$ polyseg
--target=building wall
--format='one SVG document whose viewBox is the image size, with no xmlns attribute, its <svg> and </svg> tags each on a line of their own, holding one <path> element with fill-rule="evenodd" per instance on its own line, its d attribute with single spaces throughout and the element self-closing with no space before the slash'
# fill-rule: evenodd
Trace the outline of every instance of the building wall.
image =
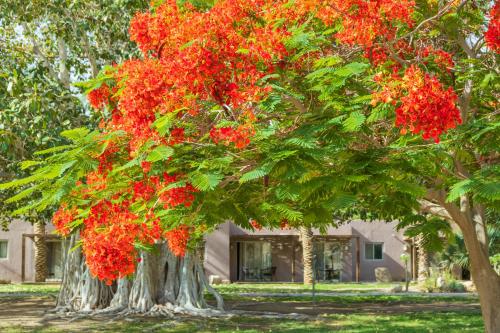
<svg viewBox="0 0 500 333">
<path fill-rule="evenodd" d="M 33 234 L 33 227 L 31 223 L 19 220 L 14 220 L 9 226 L 9 231 L 4 231 L 0 230 L 0 240 L 8 240 L 8 259 L 0 259 L 0 280 L 9 280 L 12 282 L 21 282 L 22 260 L 22 234 Z M 34 281 L 34 244 L 33 240 L 26 236 L 25 243 L 25 281 Z M 46 227 L 46 233 L 50 233 L 55 229 L 51 224 Z"/>
<path fill-rule="evenodd" d="M 404 240 L 403 231 L 396 231 L 396 222 L 387 223 L 385 222 L 369 222 L 355 221 L 351 223 L 353 235 L 360 237 L 360 245 L 361 268 L 360 277 L 361 281 L 375 281 L 375 276 L 374 271 L 376 267 L 387 267 L 395 281 L 404 280 L 405 274 L 404 267 L 402 262 L 400 256 L 404 251 L 406 244 Z M 365 243 L 376 243 L 383 242 L 383 260 L 365 260 Z"/>
<path fill-rule="evenodd" d="M 298 230 L 270 230 L 264 229 L 257 231 L 244 229 L 228 222 L 219 227 L 217 231 L 207 236 L 206 242 L 205 268 L 208 275 L 218 275 L 224 280 L 237 281 L 237 241 L 245 237 L 271 241 L 273 266 L 276 266 L 275 281 L 292 281 L 292 271 L 293 251 L 295 251 L 295 273 L 293 280 L 300 283 L 303 279 L 302 249 L 298 236 Z M 387 267 L 395 280 L 404 280 L 404 268 L 399 258 L 406 244 L 402 232 L 395 229 L 396 222 L 386 222 L 378 221 L 372 222 L 352 221 L 336 227 L 328 227 L 326 235 L 333 236 L 348 237 L 347 246 L 344 250 L 343 257 L 344 266 L 341 280 L 346 281 L 356 281 L 356 270 L 357 238 L 359 238 L 360 272 L 360 281 L 375 281 L 374 271 L 376 267 Z M 383 260 L 366 260 L 364 251 L 366 243 L 383 242 Z M 312 230 L 315 236 L 322 237 L 318 229 Z"/>
<path fill-rule="evenodd" d="M 230 281 L 230 269 L 233 265 L 230 264 L 230 223 L 225 223 L 221 225 L 213 232 L 206 237 L 205 248 L 204 265 L 207 276 L 214 275 L 220 276 L 222 280 Z"/>
<path fill-rule="evenodd" d="M 286 236 L 282 240 L 276 239 L 272 241 L 273 265 L 276 264 L 276 281 L 291 281 L 291 269 L 293 258 L 293 249 L 295 253 L 295 270 L 294 281 L 301 282 L 303 278 L 302 255 L 302 248 L 298 238 L 298 230 L 266 230 L 254 231 L 243 229 L 227 221 L 218 227 L 216 231 L 207 236 L 205 247 L 205 260 L 204 264 L 207 275 L 219 275 L 223 280 L 236 281 L 236 265 L 237 258 L 235 242 L 231 242 L 231 237 L 248 235 L 263 236 Z M 399 258 L 406 244 L 402 232 L 394 230 L 397 223 L 352 221 L 336 228 L 332 227 L 328 228 L 327 235 L 360 237 L 360 262 L 361 266 L 360 281 L 375 281 L 374 268 L 379 267 L 387 267 L 395 280 L 404 280 L 404 268 Z M 21 281 L 22 234 L 33 234 L 33 226 L 29 223 L 17 220 L 11 223 L 9 231 L 0 231 L 0 240 L 8 240 L 8 259 L 0 259 L 0 280 Z M 342 281 L 355 281 L 356 275 L 356 240 L 352 239 L 348 250 L 344 252 L 344 269 L 342 273 Z M 26 236 L 25 281 L 34 281 L 34 244 L 30 238 Z M 366 260 L 364 251 L 366 242 L 383 242 L 383 260 L 377 261 Z M 47 233 L 51 233 L 55 229 L 49 224 L 46 228 Z M 314 230 L 314 235 L 320 235 L 319 230 Z M 291 236 L 295 239 L 292 243 Z"/>
<path fill-rule="evenodd" d="M 9 231 L 0 231 L 0 240 L 8 240 L 8 259 L 0 259 L 0 280 L 9 280 L 12 282 L 21 282 L 22 245 L 22 234 L 27 233 L 33 233 L 33 227 L 30 223 L 16 220 L 11 223 L 9 227 Z M 25 272 L 26 276 L 26 280 L 34 280 L 33 258 L 34 256 L 33 243 L 28 237 L 26 240 L 26 256 L 25 260 L 26 268 Z"/>
</svg>

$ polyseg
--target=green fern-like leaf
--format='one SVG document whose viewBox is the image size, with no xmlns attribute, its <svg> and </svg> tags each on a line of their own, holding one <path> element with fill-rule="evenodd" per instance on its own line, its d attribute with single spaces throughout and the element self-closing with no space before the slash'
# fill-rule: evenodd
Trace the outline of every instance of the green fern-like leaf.
<svg viewBox="0 0 500 333">
<path fill-rule="evenodd" d="M 472 186 L 472 182 L 473 183 L 471 179 L 466 179 L 464 180 L 459 182 L 453 185 L 450 190 L 447 197 L 446 201 L 448 202 L 452 202 L 456 200 L 461 196 L 467 193 L 471 190 Z"/>
<path fill-rule="evenodd" d="M 344 120 L 343 124 L 344 128 L 347 132 L 354 132 L 359 130 L 364 123 L 366 118 L 364 114 L 360 112 L 356 111 L 351 113 L 348 118 Z"/>
<path fill-rule="evenodd" d="M 195 172 L 190 175 L 190 181 L 194 187 L 201 191 L 205 191 L 214 190 L 223 178 L 223 175 L 219 174 L 211 173 L 205 173 Z"/>
<path fill-rule="evenodd" d="M 151 162 L 155 162 L 163 160 L 166 160 L 174 154 L 174 150 L 173 148 L 168 146 L 160 145 L 155 148 L 150 152 L 146 158 L 146 161 Z"/>
<path fill-rule="evenodd" d="M 60 133 L 61 135 L 62 136 L 74 142 L 77 142 L 82 139 L 90 133 L 90 130 L 82 127 L 83 128 L 77 128 L 64 131 Z"/>
</svg>

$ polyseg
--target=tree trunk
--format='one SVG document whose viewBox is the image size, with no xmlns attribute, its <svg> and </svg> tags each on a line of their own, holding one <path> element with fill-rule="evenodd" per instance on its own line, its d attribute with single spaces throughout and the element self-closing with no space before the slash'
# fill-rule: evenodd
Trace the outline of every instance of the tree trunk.
<svg viewBox="0 0 500 333">
<path fill-rule="evenodd" d="M 495 333 L 500 332 L 500 277 L 493 268 L 489 260 L 488 239 L 486 229 L 486 223 L 484 209 L 481 205 L 473 205 L 468 197 L 465 195 L 460 198 L 460 206 L 453 203 L 446 202 L 446 193 L 442 190 L 438 191 L 430 191 L 428 195 L 430 200 L 435 200 L 437 204 L 430 201 L 421 201 L 421 207 L 425 211 L 430 213 L 447 219 L 456 223 L 462 231 L 464 237 L 465 245 L 469 254 L 471 275 L 479 295 L 484 323 L 486 332 L 491 333 Z"/>
<path fill-rule="evenodd" d="M 303 278 L 304 284 L 309 285 L 313 283 L 313 234 L 311 228 L 303 226 L 299 227 L 300 236 L 302 244 L 303 258 Z"/>
<path fill-rule="evenodd" d="M 485 326 L 486 332 L 491 333 L 495 333 L 500 332 L 500 277 L 495 271 L 490 263 L 487 248 L 486 251 L 480 240 L 482 236 L 477 234 L 482 232 L 476 222 L 476 227 L 471 223 L 467 223 L 462 230 L 466 247 L 468 251 L 470 260 L 470 267 L 471 275 L 479 295 L 483 318 Z"/>
<path fill-rule="evenodd" d="M 47 248 L 44 236 L 34 236 L 35 272 L 35 282 L 45 282 L 48 274 L 47 261 Z M 38 221 L 34 223 L 34 235 L 45 235 L 45 225 L 43 221 Z"/>
<path fill-rule="evenodd" d="M 425 248 L 424 240 L 423 235 L 419 235 L 416 240 L 418 250 L 418 262 L 417 266 L 418 272 L 418 281 L 421 282 L 425 281 L 429 276 L 429 267 L 430 259 L 428 251 Z"/>
<path fill-rule="evenodd" d="M 55 310 L 59 312 L 78 312 L 117 313 L 121 312 L 161 314 L 171 316 L 176 313 L 190 314 L 206 316 L 220 313 L 223 309 L 223 301 L 219 294 L 209 285 L 202 266 L 202 261 L 197 253 L 187 253 L 182 259 L 173 255 L 165 243 L 157 244 L 158 255 L 146 252 L 140 252 L 141 261 L 137 264 L 136 273 L 132 278 L 123 278 L 118 280 L 112 286 L 108 286 L 91 276 L 80 249 L 66 253 L 63 275 L 63 281 Z M 217 304 L 215 310 L 206 304 L 204 297 L 205 289 L 213 295 Z M 74 234 L 65 244 L 66 250 L 73 247 L 78 239 Z"/>
</svg>

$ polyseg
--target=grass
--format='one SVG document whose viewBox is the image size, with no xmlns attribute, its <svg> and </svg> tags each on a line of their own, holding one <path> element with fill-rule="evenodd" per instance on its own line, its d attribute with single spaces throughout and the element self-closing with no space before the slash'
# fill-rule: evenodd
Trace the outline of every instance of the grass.
<svg viewBox="0 0 500 333">
<path fill-rule="evenodd" d="M 394 333 L 403 332 L 407 333 L 428 332 L 483 332 L 484 328 L 479 312 L 451 312 L 441 313 L 437 316 L 431 312 L 419 312 L 421 313 L 397 314 L 359 314 L 323 316 L 317 319 L 305 320 L 283 319 L 270 319 L 254 317 L 239 317 L 219 319 L 200 319 L 194 318 L 177 320 L 143 319 L 133 322 L 122 322 L 94 323 L 86 326 L 80 331 L 106 333 L 116 332 L 135 333 L 147 331 L 162 333 L 168 333 L 172 332 L 179 333 L 198 332 L 202 333 L 217 332 L 221 333 L 240 332 L 248 333 L 267 332 L 275 332 L 296 333 L 307 332 L 322 333 L 338 331 L 348 333 L 389 332 Z M 59 333 L 78 330 L 80 326 L 59 328 L 55 326 L 31 329 L 16 327 L 5 327 L 2 332 L 9 333 L 31 332 L 36 333 Z"/>
<path fill-rule="evenodd" d="M 250 284 L 243 283 L 239 284 L 235 284 L 219 285 L 215 288 L 225 295 L 236 295 L 242 293 L 306 293 L 311 292 L 311 287 L 305 287 L 300 283 L 256 283 Z M 320 283 L 315 285 L 315 289 L 319 292 L 380 292 L 395 285 L 388 283 Z M 59 289 L 59 284 L 0 284 L 0 293 L 57 293 Z"/>
<path fill-rule="evenodd" d="M 422 295 L 418 294 L 409 295 L 405 294 L 368 295 L 367 292 L 383 292 L 396 284 L 394 283 L 337 283 L 321 284 L 315 286 L 316 291 L 320 293 L 334 292 L 337 294 L 331 295 L 315 295 L 315 301 L 320 302 L 333 302 L 343 304 L 370 303 L 423 303 L 446 302 L 458 302 L 469 303 L 478 302 L 478 297 L 473 295 L 467 297 L 459 296 L 441 296 L 429 294 Z M 267 284 L 245 284 L 235 284 L 219 285 L 215 287 L 221 294 L 225 300 L 231 301 L 246 300 L 265 302 L 287 302 L 312 301 L 311 293 L 312 287 L 306 287 L 302 284 L 279 283 Z M 241 293 L 261 293 L 266 295 L 260 296 L 256 295 L 242 296 Z M 305 294 L 298 296 L 294 295 L 286 296 L 283 294 L 299 294 L 301 293 Z M 343 293 L 351 293 L 348 295 L 340 295 Z M 206 295 L 209 300 L 211 295 Z"/>
<path fill-rule="evenodd" d="M 381 292 L 395 284 L 365 283 L 339 283 L 335 284 L 318 284 L 316 290 L 326 292 L 351 293 L 347 295 L 317 296 L 316 302 L 333 302 L 326 307 L 344 305 L 352 309 L 355 313 L 337 314 L 326 313 L 296 320 L 288 317 L 279 319 L 248 316 L 237 316 L 230 318 L 217 318 L 209 319 L 178 316 L 173 320 L 161 318 L 135 317 L 131 321 L 125 320 L 109 321 L 109 319 L 84 319 L 69 323 L 65 320 L 45 323 L 33 328 L 12 325 L 0 324 L 0 332 L 5 333 L 19 333 L 23 332 L 42 333 L 87 332 L 109 333 L 114 332 L 132 333 L 141 332 L 176 333 L 199 332 L 203 333 L 214 332 L 224 333 L 237 332 L 251 333 L 264 332 L 280 332 L 291 333 L 310 332 L 317 333 L 336 332 L 357 333 L 380 332 L 403 332 L 407 333 L 426 332 L 483 332 L 484 328 L 480 311 L 473 307 L 455 308 L 447 312 L 433 312 L 425 307 L 423 311 L 409 310 L 414 312 L 389 312 L 375 313 L 370 309 L 379 305 L 395 304 L 394 310 L 401 304 L 431 304 L 436 302 L 463 303 L 478 302 L 477 296 L 461 297 L 451 297 L 396 294 L 370 295 L 365 292 Z M 216 286 L 226 301 L 240 302 L 244 303 L 249 301 L 282 303 L 291 302 L 303 302 L 298 307 L 307 307 L 312 301 L 311 296 L 286 296 L 282 293 L 308 293 L 312 290 L 300 284 L 237 284 Z M 12 284 L 10 285 L 0 285 L 0 294 L 15 293 L 38 295 L 55 295 L 60 287 L 55 284 Z M 241 293 L 255 293 L 276 294 L 275 296 L 257 297 L 238 295 Z"/>
<path fill-rule="evenodd" d="M 233 284 L 219 285 L 215 287 L 221 292 L 225 294 L 236 293 L 297 293 L 311 292 L 312 287 L 306 287 L 301 283 L 235 283 Z M 317 283 L 315 286 L 315 290 L 319 292 L 380 292 L 392 287 L 396 283 Z"/>
<path fill-rule="evenodd" d="M 55 294 L 59 292 L 60 284 L 0 284 L 0 294 L 9 293 L 26 293 L 31 294 L 29 293 L 38 294 Z"/>
<path fill-rule="evenodd" d="M 461 302 L 465 303 L 478 302 L 478 298 L 474 296 L 467 297 L 453 296 L 448 297 L 428 295 L 412 295 L 398 294 L 376 295 L 366 295 L 366 292 L 377 291 L 383 291 L 395 284 L 373 283 L 339 283 L 335 284 L 317 284 L 315 289 L 319 292 L 353 292 L 357 295 L 323 295 L 314 297 L 316 302 L 333 302 L 342 304 L 371 303 L 422 303 L 445 302 Z M 312 297 L 310 296 L 311 288 L 304 287 L 302 284 L 293 284 L 275 283 L 273 284 L 237 284 L 219 285 L 215 287 L 221 294 L 225 300 L 231 301 L 248 300 L 264 302 L 288 302 L 311 301 Z M 0 284 L 0 294 L 13 293 L 31 294 L 35 295 L 56 294 L 59 290 L 59 284 Z M 276 297 L 270 296 L 241 296 L 240 293 L 255 293 L 276 294 Z M 287 296 L 281 295 L 288 293 L 305 293 L 305 296 Z M 211 295 L 207 294 L 207 299 L 211 299 Z"/>
<path fill-rule="evenodd" d="M 468 297 L 456 296 L 447 297 L 443 296 L 409 295 L 367 295 L 359 294 L 361 295 L 337 296 L 315 296 L 314 300 L 317 302 L 329 302 L 341 304 L 345 304 L 378 303 L 382 304 L 401 303 L 416 303 L 420 304 L 442 302 L 467 303 L 475 303 L 479 302 L 478 297 L 472 296 Z M 221 293 L 225 301 L 242 301 L 249 300 L 259 302 L 302 302 L 313 301 L 312 296 L 267 296 L 263 297 L 257 296 L 240 296 L 233 294 L 227 294 Z M 211 295 L 207 295 L 207 299 L 211 299 Z"/>
</svg>

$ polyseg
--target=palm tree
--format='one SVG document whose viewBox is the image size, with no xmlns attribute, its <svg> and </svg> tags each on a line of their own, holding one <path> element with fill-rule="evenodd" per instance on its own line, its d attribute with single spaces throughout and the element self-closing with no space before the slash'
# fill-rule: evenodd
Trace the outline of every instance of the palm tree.
<svg viewBox="0 0 500 333">
<path fill-rule="evenodd" d="M 453 241 L 449 243 L 445 250 L 440 254 L 440 263 L 443 268 L 450 270 L 452 270 L 454 266 L 457 266 L 464 270 L 470 270 L 470 263 L 468 251 L 466 249 L 463 235 L 460 232 L 455 234 Z M 495 254 L 500 254 L 500 220 L 491 219 L 496 222 L 487 226 L 487 230 L 489 254 L 492 258 Z"/>
<path fill-rule="evenodd" d="M 418 252 L 418 281 L 422 281 L 426 280 L 429 276 L 430 255 L 428 251 L 425 247 L 425 239 L 423 235 L 419 235 L 416 239 L 416 243 Z"/>
<path fill-rule="evenodd" d="M 38 221 L 34 223 L 34 231 L 35 235 L 34 239 L 35 253 L 35 282 L 45 282 L 48 274 L 47 263 L 47 248 L 44 236 L 38 236 L 41 235 L 45 235 L 45 223 L 42 221 Z"/>
<path fill-rule="evenodd" d="M 313 283 L 313 237 L 312 228 L 304 226 L 299 226 L 299 231 L 302 244 L 303 254 L 303 268 L 304 284 L 309 285 Z"/>
</svg>

